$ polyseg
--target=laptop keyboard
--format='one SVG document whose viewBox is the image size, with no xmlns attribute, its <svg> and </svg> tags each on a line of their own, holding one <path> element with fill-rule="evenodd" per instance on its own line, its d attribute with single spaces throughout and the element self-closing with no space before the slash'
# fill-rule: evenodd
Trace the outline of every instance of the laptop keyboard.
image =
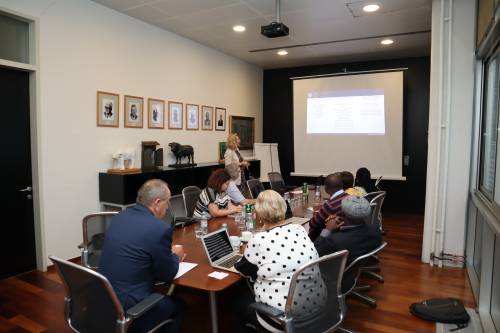
<svg viewBox="0 0 500 333">
<path fill-rule="evenodd" d="M 240 255 L 236 255 L 224 261 L 217 265 L 226 268 L 231 268 L 236 262 L 240 260 L 241 256 Z"/>
</svg>

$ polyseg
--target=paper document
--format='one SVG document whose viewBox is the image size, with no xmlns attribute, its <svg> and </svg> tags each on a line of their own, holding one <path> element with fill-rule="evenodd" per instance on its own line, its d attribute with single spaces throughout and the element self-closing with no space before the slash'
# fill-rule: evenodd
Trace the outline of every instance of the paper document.
<svg viewBox="0 0 500 333">
<path fill-rule="evenodd" d="M 207 275 L 210 277 L 215 278 L 220 280 L 228 276 L 230 274 L 222 272 L 215 271 Z"/>
<path fill-rule="evenodd" d="M 180 262 L 178 271 L 175 277 L 174 276 L 174 280 L 180 277 L 198 265 L 199 264 L 194 263 L 184 262 Z"/>
</svg>

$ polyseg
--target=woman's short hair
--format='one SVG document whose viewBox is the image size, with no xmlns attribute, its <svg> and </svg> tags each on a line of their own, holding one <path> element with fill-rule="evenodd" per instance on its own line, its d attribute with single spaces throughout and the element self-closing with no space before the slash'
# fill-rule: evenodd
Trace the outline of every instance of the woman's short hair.
<svg viewBox="0 0 500 333">
<path fill-rule="evenodd" d="M 285 201 L 276 191 L 270 190 L 265 190 L 259 194 L 256 200 L 255 206 L 255 210 L 259 218 L 268 222 L 272 223 L 276 223 L 285 219 L 286 209 L 287 209 Z"/>
<path fill-rule="evenodd" d="M 144 206 L 148 207 L 157 199 L 165 200 L 169 201 L 171 194 L 167 183 L 162 180 L 158 179 L 152 179 L 147 181 L 142 185 L 138 191 L 136 202 Z"/>
<path fill-rule="evenodd" d="M 369 170 L 365 167 L 362 167 L 358 169 L 356 173 L 355 185 L 363 187 L 367 186 L 371 181 L 371 174 Z"/>
<path fill-rule="evenodd" d="M 213 189 L 218 193 L 220 193 L 223 184 L 231 179 L 231 178 L 228 172 L 224 169 L 217 169 L 212 172 L 212 173 L 208 179 L 208 183 L 207 186 Z"/>
<path fill-rule="evenodd" d="M 232 180 L 237 180 L 241 173 L 239 165 L 236 163 L 232 163 L 225 166 L 225 170 L 227 171 L 230 176 Z"/>
<path fill-rule="evenodd" d="M 236 150 L 238 147 L 238 135 L 234 133 L 232 134 L 230 134 L 227 139 L 227 147 L 233 150 Z"/>
</svg>

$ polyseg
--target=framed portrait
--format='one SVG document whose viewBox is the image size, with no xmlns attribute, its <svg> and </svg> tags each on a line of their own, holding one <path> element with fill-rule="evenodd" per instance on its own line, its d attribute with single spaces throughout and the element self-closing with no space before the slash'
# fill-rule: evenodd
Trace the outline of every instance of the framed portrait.
<svg viewBox="0 0 500 333">
<path fill-rule="evenodd" d="M 216 107 L 215 110 L 216 117 L 215 120 L 215 130 L 220 131 L 225 131 L 226 129 L 226 109 L 224 108 L 220 108 Z"/>
<path fill-rule="evenodd" d="M 209 106 L 202 106 L 202 120 L 201 118 L 202 128 L 204 130 L 213 130 L 213 107 Z"/>
<path fill-rule="evenodd" d="M 189 130 L 198 130 L 199 128 L 199 105 L 190 104 L 186 104 L 186 129 Z"/>
<path fill-rule="evenodd" d="M 143 98 L 135 96 L 125 95 L 124 98 L 124 126 L 128 128 L 143 128 Z"/>
<path fill-rule="evenodd" d="M 240 139 L 240 149 L 253 149 L 254 141 L 254 127 L 255 119 L 252 117 L 234 116 L 230 116 L 230 134 L 237 133 Z"/>
<path fill-rule="evenodd" d="M 107 92 L 97 91 L 97 108 L 96 106 L 97 114 L 97 118 L 96 125 L 102 127 L 119 127 L 119 95 L 117 94 Z"/>
<path fill-rule="evenodd" d="M 171 101 L 168 102 L 169 110 L 169 129 L 183 129 L 183 103 Z"/>
<path fill-rule="evenodd" d="M 155 99 L 148 98 L 148 128 L 164 129 L 164 108 L 165 104 L 163 100 Z"/>
</svg>

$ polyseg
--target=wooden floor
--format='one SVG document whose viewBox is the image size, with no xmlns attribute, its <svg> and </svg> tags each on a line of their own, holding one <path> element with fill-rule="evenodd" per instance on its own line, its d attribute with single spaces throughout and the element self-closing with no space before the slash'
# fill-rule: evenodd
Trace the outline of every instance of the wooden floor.
<svg viewBox="0 0 500 333">
<path fill-rule="evenodd" d="M 465 270 L 432 268 L 420 262 L 423 218 L 419 216 L 397 215 L 390 215 L 386 213 L 383 218 L 386 231 L 385 239 L 389 244 L 380 256 L 385 283 L 381 284 L 374 281 L 368 281 L 374 286 L 369 295 L 377 298 L 378 306 L 375 310 L 353 299 L 348 301 L 349 310 L 344 326 L 357 332 L 372 333 L 388 332 L 393 333 L 431 333 L 435 332 L 434 324 L 422 321 L 411 316 L 408 311 L 409 305 L 414 302 L 433 297 L 456 297 L 462 299 L 467 306 L 475 307 Z M 59 333 L 70 332 L 63 319 L 63 306 L 64 290 L 55 272 L 49 271 L 48 273 L 32 272 L 13 278 L 0 281 L 0 332 L 55 332 Z M 183 299 L 188 306 L 188 312 L 182 332 L 209 332 L 210 326 L 207 295 L 188 289 L 176 288 L 174 294 Z M 230 314 L 231 305 L 241 286 L 236 286 L 218 295 L 219 315 L 220 332 L 237 332 L 236 325 Z"/>
</svg>

